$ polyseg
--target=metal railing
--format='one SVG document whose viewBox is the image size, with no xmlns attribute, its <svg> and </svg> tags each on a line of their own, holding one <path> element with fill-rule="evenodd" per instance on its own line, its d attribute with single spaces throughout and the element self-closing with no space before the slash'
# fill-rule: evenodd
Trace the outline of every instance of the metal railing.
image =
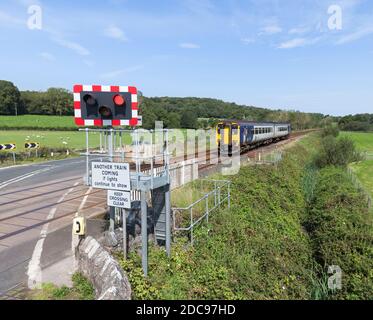
<svg viewBox="0 0 373 320">
<path fill-rule="evenodd" d="M 86 133 L 86 151 L 80 155 L 86 157 L 86 184 L 91 185 L 91 176 L 90 163 L 94 160 L 101 161 L 104 159 L 114 162 L 121 162 L 126 161 L 134 164 L 134 168 L 131 169 L 131 175 L 135 177 L 135 183 L 134 187 L 138 189 L 141 178 L 150 178 L 151 189 L 153 187 L 155 178 L 162 176 L 169 177 L 170 155 L 168 149 L 168 129 L 162 129 L 151 130 L 137 129 L 130 130 L 126 129 L 105 129 L 86 128 L 78 130 Z M 90 133 L 100 134 L 100 143 L 99 150 L 90 146 Z M 125 136 L 132 141 L 129 146 L 124 140 Z M 159 142 L 155 139 L 157 134 Z"/>
<path fill-rule="evenodd" d="M 280 150 L 276 150 L 269 152 L 263 152 L 259 150 L 254 152 L 253 156 L 249 157 L 250 162 L 254 164 L 276 164 L 280 162 L 283 158 L 283 152 Z"/>
<path fill-rule="evenodd" d="M 214 189 L 208 192 L 185 208 L 177 207 L 172 208 L 173 220 L 173 229 L 175 233 L 184 231 L 185 232 L 189 232 L 191 246 L 194 242 L 194 228 L 205 220 L 208 224 L 209 217 L 213 211 L 222 207 L 225 202 L 227 203 L 227 207 L 230 208 L 231 186 L 231 181 L 225 180 L 220 180 L 200 179 L 201 185 L 205 182 L 207 182 L 214 185 Z M 187 218 L 188 224 L 187 226 L 177 226 L 177 221 Z M 196 209 L 199 205 L 199 210 Z M 198 216 L 195 216 L 197 212 Z M 180 224 L 184 224 L 181 221 Z"/>
</svg>

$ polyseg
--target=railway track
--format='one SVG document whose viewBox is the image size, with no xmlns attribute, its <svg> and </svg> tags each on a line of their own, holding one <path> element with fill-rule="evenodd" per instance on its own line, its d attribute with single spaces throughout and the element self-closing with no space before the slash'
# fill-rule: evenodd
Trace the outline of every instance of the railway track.
<svg viewBox="0 0 373 320">
<path fill-rule="evenodd" d="M 73 209 L 76 205 L 73 201 L 78 201 L 87 195 L 87 187 L 81 184 L 75 186 L 75 190 L 69 193 L 69 197 L 61 201 L 56 201 L 30 209 L 26 209 L 20 212 L 12 214 L 6 213 L 10 209 L 6 207 L 11 205 L 17 207 L 17 203 L 23 203 L 27 201 L 32 204 L 41 202 L 47 196 L 55 197 L 56 194 L 71 189 L 71 185 L 67 186 L 55 188 L 53 186 L 70 182 L 75 179 L 66 179 L 56 183 L 50 183 L 28 188 L 24 188 L 10 192 L 0 193 L 0 199 L 6 199 L 0 202 L 0 224 L 7 224 L 14 225 L 11 221 L 16 218 L 25 218 L 38 221 L 36 223 L 18 230 L 4 234 L 0 233 L 0 241 L 13 237 L 32 229 L 40 227 L 51 222 L 56 221 L 74 215 L 78 212 L 77 208 Z M 244 158 L 255 158 L 257 152 L 265 150 L 267 153 L 277 148 L 278 143 L 288 143 L 295 140 L 299 137 L 309 133 L 309 131 L 305 132 L 296 132 L 291 135 L 289 139 L 280 141 L 276 143 L 261 146 L 245 152 L 240 156 Z M 54 218 L 41 221 L 32 218 L 33 214 L 56 207 L 57 206 L 62 206 L 66 208 L 72 208 L 67 212 Z M 216 150 L 211 153 L 207 149 L 206 156 L 206 163 L 199 165 L 199 171 L 203 172 L 221 163 Z M 45 187 L 54 188 L 49 191 L 39 193 L 23 197 L 19 199 L 11 199 L 7 200 L 6 197 L 10 195 L 23 194 L 27 192 L 32 192 L 36 189 Z M 173 164 L 190 159 L 192 155 L 184 155 L 184 157 L 176 157 L 172 158 L 171 164 Z M 103 190 L 95 190 L 90 192 L 89 196 L 99 195 L 103 195 Z M 141 164 L 141 171 L 149 170 L 151 166 L 150 164 Z M 84 210 L 90 209 L 99 206 L 98 202 L 92 205 L 84 206 Z M 161 167 L 165 163 L 153 165 L 153 168 Z M 131 162 L 131 168 L 135 170 L 135 163 Z M 1 218 L 5 213 L 6 217 Z M 195 153 L 196 158 L 199 153 Z"/>
</svg>

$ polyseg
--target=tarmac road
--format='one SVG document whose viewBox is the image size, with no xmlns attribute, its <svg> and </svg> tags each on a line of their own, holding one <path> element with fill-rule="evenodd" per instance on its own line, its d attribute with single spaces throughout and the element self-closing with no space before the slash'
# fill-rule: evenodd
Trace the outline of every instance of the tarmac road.
<svg viewBox="0 0 373 320">
<path fill-rule="evenodd" d="M 71 228 L 71 223 L 77 212 L 81 215 L 89 216 L 104 212 L 106 208 L 106 193 L 101 190 L 94 190 L 84 185 L 84 179 L 86 167 L 85 158 L 73 158 L 63 160 L 51 161 L 35 164 L 5 168 L 0 168 L 0 297 L 14 287 L 22 283 L 32 285 L 54 281 L 64 283 L 69 282 L 67 278 L 72 271 Z M 95 232 L 95 226 L 90 229 Z"/>
</svg>

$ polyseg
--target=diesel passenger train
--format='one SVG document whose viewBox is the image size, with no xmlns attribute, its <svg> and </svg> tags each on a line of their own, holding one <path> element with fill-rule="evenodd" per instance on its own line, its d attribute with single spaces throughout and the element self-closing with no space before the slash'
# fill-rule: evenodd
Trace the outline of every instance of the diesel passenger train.
<svg viewBox="0 0 373 320">
<path fill-rule="evenodd" d="M 280 140 L 288 138 L 291 132 L 291 123 L 264 122 L 260 122 L 240 120 L 224 120 L 219 122 L 216 128 L 217 132 L 217 144 L 219 152 L 222 151 L 231 155 L 233 150 L 240 150 L 241 153 L 264 144 L 268 144 Z"/>
</svg>

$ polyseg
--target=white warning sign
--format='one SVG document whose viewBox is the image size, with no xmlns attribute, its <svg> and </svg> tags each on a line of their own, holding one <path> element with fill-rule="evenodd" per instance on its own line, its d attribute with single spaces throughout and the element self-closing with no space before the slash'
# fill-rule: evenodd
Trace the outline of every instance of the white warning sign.
<svg viewBox="0 0 373 320">
<path fill-rule="evenodd" d="M 130 172 L 128 163 L 122 163 L 100 162 L 92 162 L 92 187 L 97 188 L 111 190 L 115 190 L 130 191 Z"/>
<path fill-rule="evenodd" d="M 130 192 L 116 191 L 112 190 L 108 190 L 107 197 L 107 202 L 108 206 L 116 207 L 121 208 L 130 209 L 131 207 Z"/>
</svg>

